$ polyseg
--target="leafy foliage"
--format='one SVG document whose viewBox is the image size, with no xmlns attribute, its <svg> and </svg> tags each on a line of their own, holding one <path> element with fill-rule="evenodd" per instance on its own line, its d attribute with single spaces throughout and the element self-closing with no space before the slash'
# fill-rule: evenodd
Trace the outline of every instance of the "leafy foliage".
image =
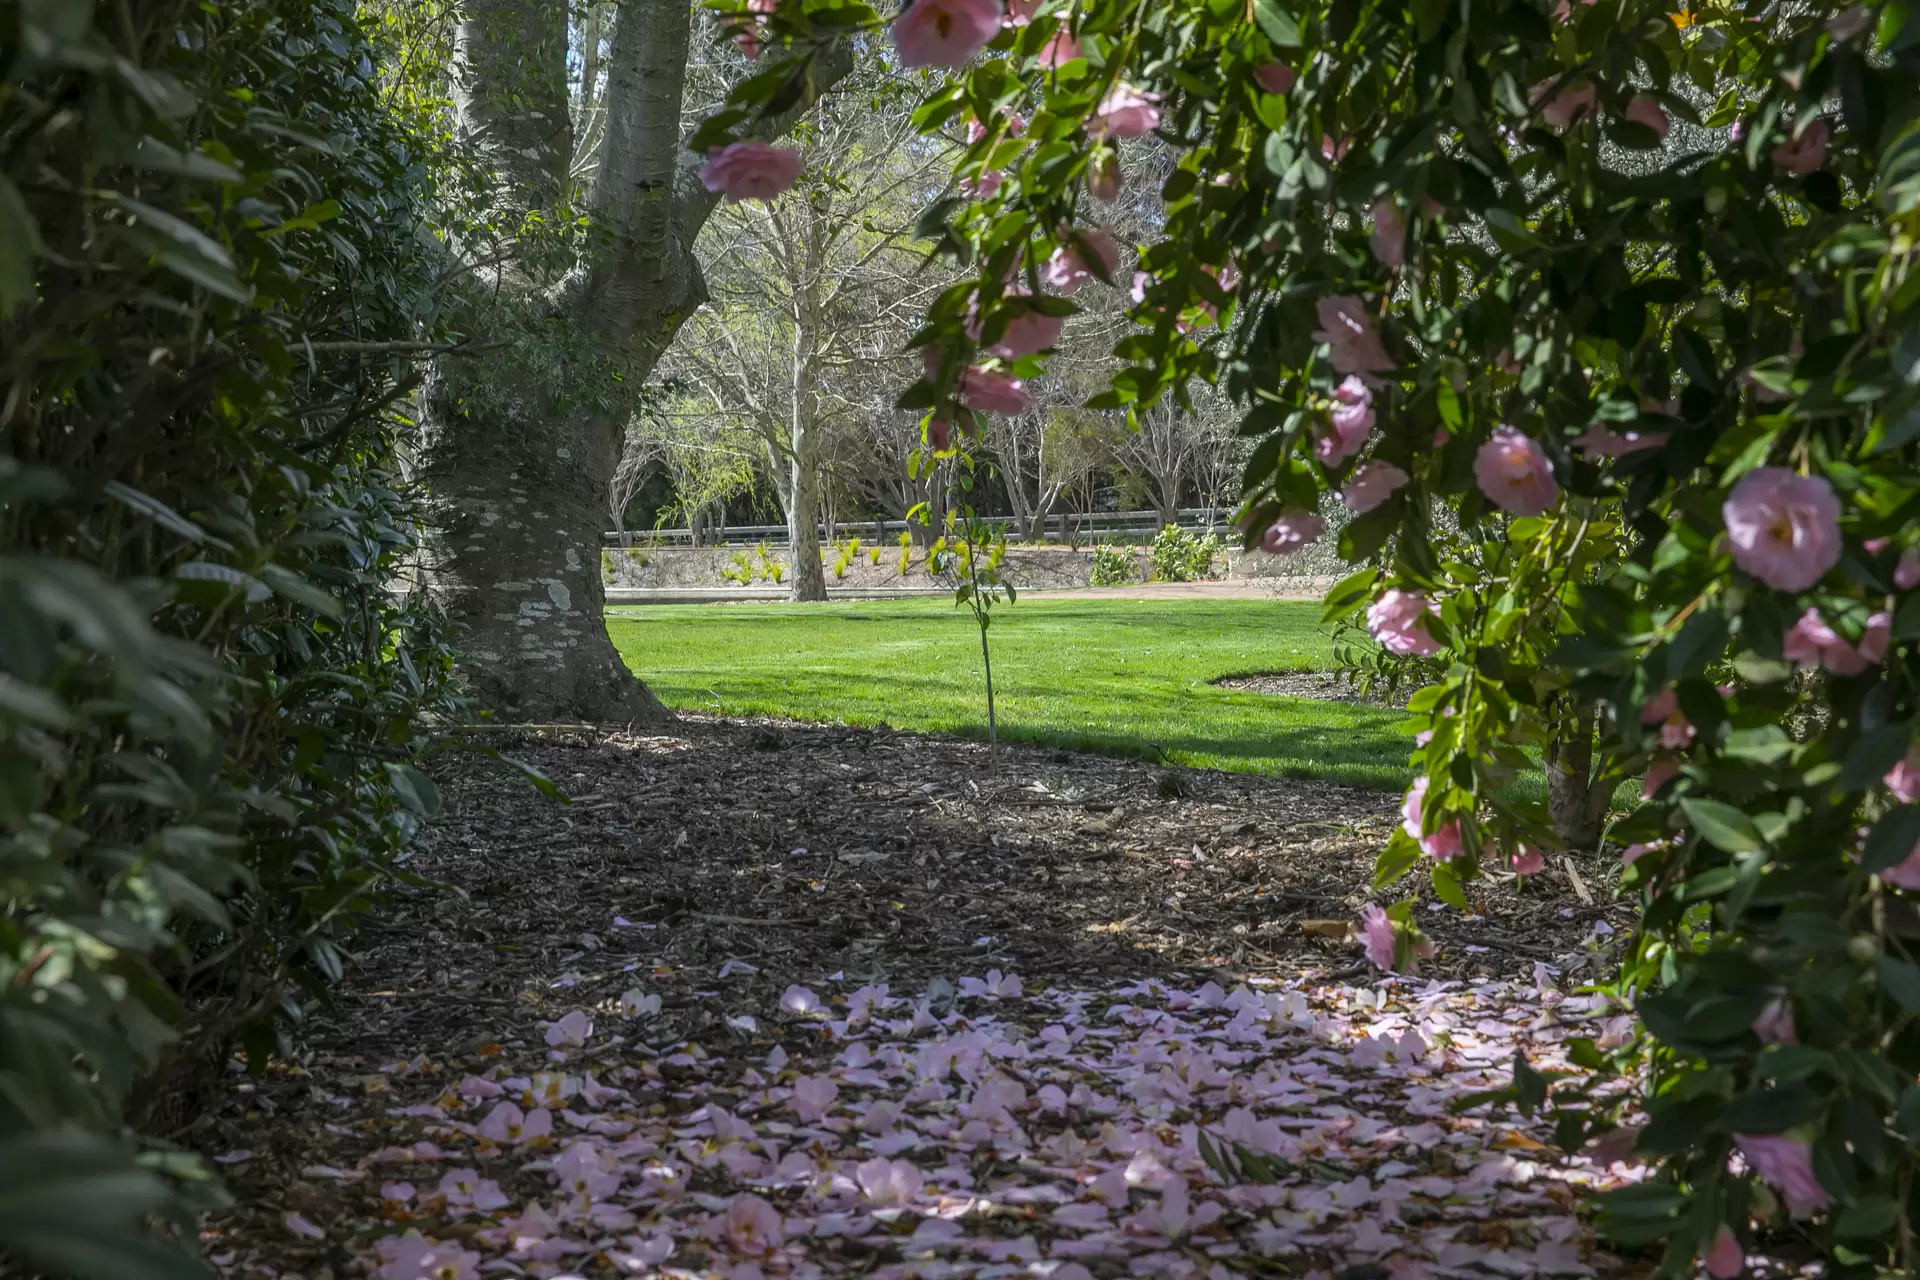
<svg viewBox="0 0 1920 1280">
<path fill-rule="evenodd" d="M 1221 548 L 1221 540 L 1210 532 L 1197 534 L 1177 525 L 1166 525 L 1156 536 L 1150 551 L 1149 559 L 1154 580 L 1165 582 L 1188 582 L 1208 579 L 1214 576 L 1213 560 Z"/>
<path fill-rule="evenodd" d="M 1446 663 L 1409 704 L 1432 728 L 1416 755 L 1426 797 L 1385 857 L 1383 881 L 1424 863 L 1453 900 L 1481 870 L 1554 843 L 1547 812 L 1509 787 L 1530 746 L 1591 715 L 1610 754 L 1647 775 L 1648 802 L 1612 827 L 1644 916 L 1612 995 L 1638 1010 L 1645 1031 L 1625 1045 L 1579 1053 L 1584 1082 L 1515 1071 L 1515 1101 L 1561 1108 L 1558 1136 L 1571 1149 L 1619 1122 L 1618 1079 L 1638 1080 L 1649 1123 L 1631 1137 L 1658 1177 L 1610 1200 L 1602 1225 L 1622 1245 L 1662 1246 L 1665 1275 L 1781 1232 L 1810 1242 L 1835 1276 L 1908 1268 L 1920 1128 L 1915 824 L 1909 817 L 1920 613 L 1920 334 L 1920 24 L 1909 5 L 1688 6 L 1645 0 L 1486 0 L 1485 4 L 1043 0 L 968 70 L 931 88 L 922 122 L 1021 111 L 1031 122 L 1019 144 L 990 134 L 972 145 L 961 169 L 1005 175 L 993 196 L 949 205 L 929 234 L 977 273 L 937 299 L 919 341 L 941 352 L 901 401 L 953 421 L 962 370 L 1035 378 L 1045 359 L 986 360 L 969 328 L 988 336 L 1041 291 L 1040 264 L 1084 249 L 1097 214 L 1085 187 L 1114 146 L 1115 104 L 1182 154 L 1161 189 L 1167 219 L 1135 261 L 1139 331 L 1117 349 L 1129 364 L 1093 404 L 1130 411 L 1214 382 L 1246 405 L 1248 537 L 1283 517 L 1297 542 L 1323 494 L 1378 466 L 1338 539 L 1343 556 L 1372 566 L 1334 592 L 1384 642 Z M 1436 513 L 1451 510 L 1472 552 L 1432 534 Z"/>
<path fill-rule="evenodd" d="M 51 1271 L 98 1277 L 199 1275 L 192 1212 L 217 1197 L 217 1183 L 192 1157 L 125 1136 L 124 1120 L 171 1128 L 192 1085 L 239 1043 L 256 1069 L 343 970 L 345 936 L 395 879 L 409 837 L 438 804 L 433 782 L 416 766 L 434 726 L 458 712 L 441 621 L 403 589 L 415 535 L 411 503 L 393 462 L 400 404 L 414 383 L 393 353 L 429 339 L 431 252 L 417 233 L 418 153 L 379 100 L 373 58 L 348 0 L 145 4 L 137 24 L 118 7 L 16 0 L 0 5 L 0 352 L 0 870 L 0 1247 Z M 145 1228 L 157 1215 L 172 1224 L 165 1240 Z"/>
<path fill-rule="evenodd" d="M 1098 544 L 1093 547 L 1089 585 L 1096 587 L 1119 586 L 1138 582 L 1142 576 L 1137 554 L 1132 546 Z"/>
</svg>

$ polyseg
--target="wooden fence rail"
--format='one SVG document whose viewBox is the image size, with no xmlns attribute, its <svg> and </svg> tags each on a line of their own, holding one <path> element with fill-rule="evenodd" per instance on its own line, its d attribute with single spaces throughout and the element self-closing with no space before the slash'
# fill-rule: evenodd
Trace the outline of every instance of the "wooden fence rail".
<svg viewBox="0 0 1920 1280">
<path fill-rule="evenodd" d="M 764 541 L 771 545 L 787 545 L 788 531 L 784 524 L 732 526 L 697 531 L 701 540 L 696 544 L 696 530 L 684 528 L 605 532 L 604 540 L 609 546 L 690 545 L 721 546 L 751 545 Z M 1145 535 L 1148 540 L 1161 528 L 1159 512 L 1147 511 L 1068 513 L 1047 516 L 1043 526 L 1043 541 L 1087 543 L 1104 536 Z M 872 545 L 893 542 L 911 527 L 905 520 L 835 521 L 832 536 L 838 539 L 858 537 Z M 1176 512 L 1176 523 L 1199 530 L 1227 534 L 1229 508 L 1183 508 Z M 983 517 L 983 523 L 1000 529 L 1019 525 L 1015 516 Z M 830 535 L 823 523 L 820 538 L 824 544 Z"/>
</svg>

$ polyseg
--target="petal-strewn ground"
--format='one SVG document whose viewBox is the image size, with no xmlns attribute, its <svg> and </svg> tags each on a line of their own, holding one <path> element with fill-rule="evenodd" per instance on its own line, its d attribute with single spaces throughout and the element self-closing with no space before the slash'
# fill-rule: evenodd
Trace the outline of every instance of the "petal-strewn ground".
<svg viewBox="0 0 1920 1280">
<path fill-rule="evenodd" d="M 1032 751 L 1003 752 L 991 767 L 977 744 L 697 721 L 668 737 L 521 744 L 576 800 L 565 810 L 479 768 L 459 777 L 419 868 L 468 896 L 414 895 L 384 934 L 367 939 L 338 1011 L 312 1019 L 299 1058 L 256 1082 L 235 1073 L 229 1105 L 192 1136 L 221 1159 L 242 1202 L 208 1229 L 209 1252 L 229 1275 L 433 1277 L 492 1275 L 975 1276 L 1478 1275 L 1613 1274 L 1622 1265 L 1596 1252 L 1576 1207 L 1606 1172 L 1547 1148 L 1545 1130 L 1454 1101 L 1506 1082 L 1517 1049 L 1539 1069 L 1561 1065 L 1565 1038 L 1618 1031 L 1612 1014 L 1571 990 L 1599 959 L 1611 926 L 1566 876 L 1488 886 L 1483 920 L 1420 908 L 1443 953 L 1430 979 L 1381 981 L 1339 931 L 1356 913 L 1397 798 L 1313 784 L 1203 774 Z"/>
</svg>

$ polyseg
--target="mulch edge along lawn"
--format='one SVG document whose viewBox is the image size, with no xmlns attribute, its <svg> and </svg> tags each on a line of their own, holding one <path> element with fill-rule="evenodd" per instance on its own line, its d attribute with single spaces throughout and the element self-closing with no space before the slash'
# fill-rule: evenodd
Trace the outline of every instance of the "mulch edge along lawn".
<svg viewBox="0 0 1920 1280">
<path fill-rule="evenodd" d="M 1387 707 L 1219 687 L 1224 676 L 1326 670 L 1332 653 L 1316 604 L 1284 601 L 1135 600 L 1028 597 L 995 611 L 991 630 L 999 735 L 1006 740 L 1186 765 L 1402 789 L 1408 784 L 1412 726 L 1405 714 Z M 630 665 L 669 706 L 717 714 L 759 716 L 985 737 L 986 715 L 978 636 L 970 615 L 947 601 L 890 601 L 815 605 L 648 606 L 609 614 L 609 630 Z"/>
</svg>

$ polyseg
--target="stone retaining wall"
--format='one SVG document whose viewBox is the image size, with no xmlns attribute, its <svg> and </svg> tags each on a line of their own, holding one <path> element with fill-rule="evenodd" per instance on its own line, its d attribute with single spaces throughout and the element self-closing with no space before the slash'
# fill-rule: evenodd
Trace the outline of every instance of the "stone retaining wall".
<svg viewBox="0 0 1920 1280">
<path fill-rule="evenodd" d="M 737 574 L 743 561 L 753 570 L 753 587 L 775 586 L 769 563 L 788 573 L 788 548 L 774 547 L 764 559 L 755 549 L 731 547 L 606 548 L 602 556 L 607 586 L 641 588 L 724 588 L 742 585 Z M 881 546 L 876 563 L 870 546 L 863 545 L 841 568 L 841 550 L 833 547 L 820 548 L 828 586 L 863 589 L 940 586 L 926 570 L 924 549 L 913 548 L 905 574 L 900 571 L 901 549 L 897 546 Z M 1002 572 L 1018 588 L 1086 587 L 1091 572 L 1092 548 L 1009 546 L 1002 563 Z M 1233 550 L 1216 559 L 1216 573 L 1230 579 L 1317 579 L 1344 572 L 1336 557 L 1309 552 L 1284 558 Z M 1139 551 L 1143 581 L 1147 564 L 1145 547 Z M 722 576 L 728 570 L 736 575 L 730 579 Z"/>
</svg>

